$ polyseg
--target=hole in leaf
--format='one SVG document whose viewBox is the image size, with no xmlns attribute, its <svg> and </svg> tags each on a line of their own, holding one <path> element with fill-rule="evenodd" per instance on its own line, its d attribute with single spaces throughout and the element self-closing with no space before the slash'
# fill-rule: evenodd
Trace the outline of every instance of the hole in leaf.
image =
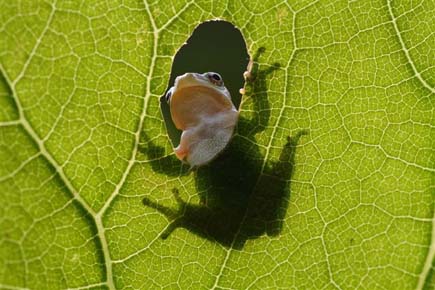
<svg viewBox="0 0 435 290">
<path fill-rule="evenodd" d="M 175 57 L 172 65 L 171 74 L 168 87 L 161 99 L 161 108 L 168 135 L 174 147 L 179 144 L 181 133 L 175 126 L 171 118 L 169 106 L 166 102 L 165 96 L 167 91 L 173 86 L 176 77 L 187 72 L 194 72 L 199 73 L 210 72 L 216 72 L 221 75 L 225 84 L 231 95 L 234 104 L 238 109 L 241 99 L 239 89 L 243 87 L 244 83 L 243 74 L 247 67 L 249 60 L 249 55 L 247 51 L 246 44 L 240 30 L 230 23 L 225 21 L 209 21 L 201 24 L 197 27 L 187 41 L 187 43 L 180 48 Z"/>
</svg>

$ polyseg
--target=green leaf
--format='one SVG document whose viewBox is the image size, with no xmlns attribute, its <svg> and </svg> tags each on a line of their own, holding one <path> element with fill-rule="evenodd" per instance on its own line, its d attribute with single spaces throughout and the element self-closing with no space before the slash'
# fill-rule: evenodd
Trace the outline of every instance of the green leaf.
<svg viewBox="0 0 435 290">
<path fill-rule="evenodd" d="M 123 1 L 5 1 L 0 12 L 0 278 L 0 289 L 49 289 L 68 288 L 91 289 L 213 288 L 374 289 L 435 289 L 435 121 L 435 5 L 433 1 L 301 1 L 289 4 L 282 1 L 163 1 L 157 2 Z M 227 20 L 240 28 L 254 62 L 254 80 L 247 83 L 237 132 L 228 149 L 214 163 L 191 173 L 174 157 L 160 109 L 159 97 L 165 92 L 174 55 L 200 23 L 211 19 Z"/>
</svg>

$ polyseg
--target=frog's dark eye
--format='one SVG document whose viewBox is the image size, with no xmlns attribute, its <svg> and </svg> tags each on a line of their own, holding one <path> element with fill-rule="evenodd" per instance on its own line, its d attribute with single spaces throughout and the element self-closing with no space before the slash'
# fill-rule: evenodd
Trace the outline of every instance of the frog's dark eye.
<svg viewBox="0 0 435 290">
<path fill-rule="evenodd" d="M 221 81 L 221 79 L 220 75 L 219 75 L 215 73 L 214 73 L 210 76 L 217 81 Z"/>
<path fill-rule="evenodd" d="M 172 91 L 173 91 L 171 87 L 170 91 L 169 89 L 165 96 L 166 102 L 169 103 L 172 95 Z"/>
<path fill-rule="evenodd" d="M 219 74 L 212 72 L 211 72 L 207 74 L 208 77 L 211 82 L 216 85 L 221 86 L 223 85 L 223 81 L 221 76 Z"/>
</svg>

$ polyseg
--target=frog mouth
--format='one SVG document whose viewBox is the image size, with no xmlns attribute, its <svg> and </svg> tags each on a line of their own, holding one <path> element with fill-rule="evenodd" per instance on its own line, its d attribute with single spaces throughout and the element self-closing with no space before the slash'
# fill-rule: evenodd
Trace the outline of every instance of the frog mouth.
<svg viewBox="0 0 435 290">
<path fill-rule="evenodd" d="M 191 83 L 195 81 L 200 81 L 202 75 L 198 73 L 195 73 L 189 72 L 179 76 L 175 79 L 174 87 L 180 86 L 187 87 L 196 85 L 198 84 L 191 85 L 187 85 L 187 83 Z"/>
</svg>

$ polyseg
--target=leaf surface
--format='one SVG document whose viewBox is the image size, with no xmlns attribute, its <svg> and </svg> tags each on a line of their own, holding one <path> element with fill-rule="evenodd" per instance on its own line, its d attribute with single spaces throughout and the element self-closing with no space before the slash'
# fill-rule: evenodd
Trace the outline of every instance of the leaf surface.
<svg viewBox="0 0 435 290">
<path fill-rule="evenodd" d="M 160 1 L 151 2 L 129 1 L 12 1 L 2 4 L 0 15 L 0 282 L 0 289 L 85 289 L 220 288 L 243 289 L 287 288 L 302 289 L 435 289 L 435 191 L 435 116 L 435 5 L 433 1 L 299 1 L 291 4 L 273 1 Z M 246 84 L 239 125 L 231 146 L 213 163 L 190 174 L 174 157 L 160 109 L 159 98 L 165 92 L 174 55 L 200 23 L 212 19 L 228 20 L 241 30 L 255 64 L 254 79 Z"/>
</svg>

